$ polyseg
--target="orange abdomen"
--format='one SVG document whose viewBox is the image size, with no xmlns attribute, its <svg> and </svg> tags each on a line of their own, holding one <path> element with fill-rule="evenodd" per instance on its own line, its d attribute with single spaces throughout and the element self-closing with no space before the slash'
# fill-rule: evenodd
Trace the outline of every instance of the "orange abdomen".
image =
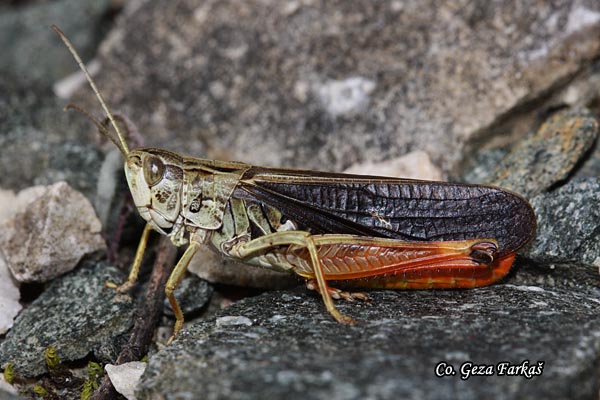
<svg viewBox="0 0 600 400">
<path fill-rule="evenodd" d="M 318 255 L 326 281 L 340 281 L 344 286 L 397 289 L 467 288 L 486 286 L 504 277 L 509 271 L 515 257 L 514 253 L 495 259 L 495 253 L 482 255 L 481 247 L 490 244 L 483 240 L 471 240 L 469 241 L 441 242 L 398 242 L 394 245 L 366 244 L 326 244 L 318 247 Z M 287 252 L 287 261 L 294 266 L 294 272 L 309 279 L 314 278 L 308 252 L 305 248 L 292 247 Z"/>
</svg>

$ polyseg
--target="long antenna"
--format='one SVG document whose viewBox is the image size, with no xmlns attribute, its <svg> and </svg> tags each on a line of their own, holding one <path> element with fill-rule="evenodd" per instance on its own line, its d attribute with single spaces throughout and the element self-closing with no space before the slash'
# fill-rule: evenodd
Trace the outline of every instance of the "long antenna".
<svg viewBox="0 0 600 400">
<path fill-rule="evenodd" d="M 109 119 L 118 136 L 118 143 L 115 139 L 108 136 L 108 132 L 106 129 L 100 132 L 109 138 L 119 149 L 126 157 L 129 153 L 129 149 L 125 140 L 124 136 L 116 122 L 114 117 L 107 106 L 103 98 L 90 75 L 88 71 L 74 47 L 70 41 L 66 36 L 55 24 L 50 27 L 57 33 L 77 62 L 80 68 L 83 72 L 92 89 L 97 97 Z"/>
</svg>

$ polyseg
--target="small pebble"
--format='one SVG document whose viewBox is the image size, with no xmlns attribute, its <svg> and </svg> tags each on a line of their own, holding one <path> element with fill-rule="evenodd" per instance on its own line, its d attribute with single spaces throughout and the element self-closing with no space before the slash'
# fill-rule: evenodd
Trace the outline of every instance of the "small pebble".
<svg viewBox="0 0 600 400">
<path fill-rule="evenodd" d="M 137 386 L 143 373 L 144 373 L 147 364 L 143 362 L 131 362 L 118 365 L 106 364 L 105 369 L 116 390 L 128 400 L 136 400 L 135 391 Z"/>
<path fill-rule="evenodd" d="M 246 317 L 242 316 L 224 316 L 216 319 L 216 326 L 219 327 L 245 326 L 252 326 L 253 324 L 252 320 Z"/>
</svg>

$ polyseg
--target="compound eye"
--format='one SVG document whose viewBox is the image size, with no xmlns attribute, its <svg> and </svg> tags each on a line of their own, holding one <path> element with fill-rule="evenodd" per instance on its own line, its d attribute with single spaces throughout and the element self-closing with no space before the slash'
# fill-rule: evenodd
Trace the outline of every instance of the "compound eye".
<svg viewBox="0 0 600 400">
<path fill-rule="evenodd" d="M 160 182 L 164 174 L 165 168 L 164 164 L 158 157 L 152 156 L 148 156 L 144 161 L 144 177 L 148 185 L 151 187 L 155 185 Z"/>
</svg>

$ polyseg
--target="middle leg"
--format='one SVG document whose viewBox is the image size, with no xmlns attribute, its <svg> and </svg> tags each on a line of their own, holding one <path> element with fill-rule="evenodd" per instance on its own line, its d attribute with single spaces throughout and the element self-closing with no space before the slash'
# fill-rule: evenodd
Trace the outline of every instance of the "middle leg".
<svg viewBox="0 0 600 400">
<path fill-rule="evenodd" d="M 253 256 L 260 252 L 282 246 L 288 246 L 293 245 L 306 248 L 310 257 L 310 261 L 313 277 L 317 284 L 318 291 L 321 295 L 327 310 L 339 323 L 352 325 L 356 323 L 353 319 L 340 313 L 335 306 L 331 293 L 331 289 L 327 284 L 322 266 L 318 256 L 317 247 L 310 233 L 302 231 L 282 231 L 263 236 L 245 243 L 241 243 L 232 249 L 231 254 L 238 258 L 243 259 Z"/>
</svg>

